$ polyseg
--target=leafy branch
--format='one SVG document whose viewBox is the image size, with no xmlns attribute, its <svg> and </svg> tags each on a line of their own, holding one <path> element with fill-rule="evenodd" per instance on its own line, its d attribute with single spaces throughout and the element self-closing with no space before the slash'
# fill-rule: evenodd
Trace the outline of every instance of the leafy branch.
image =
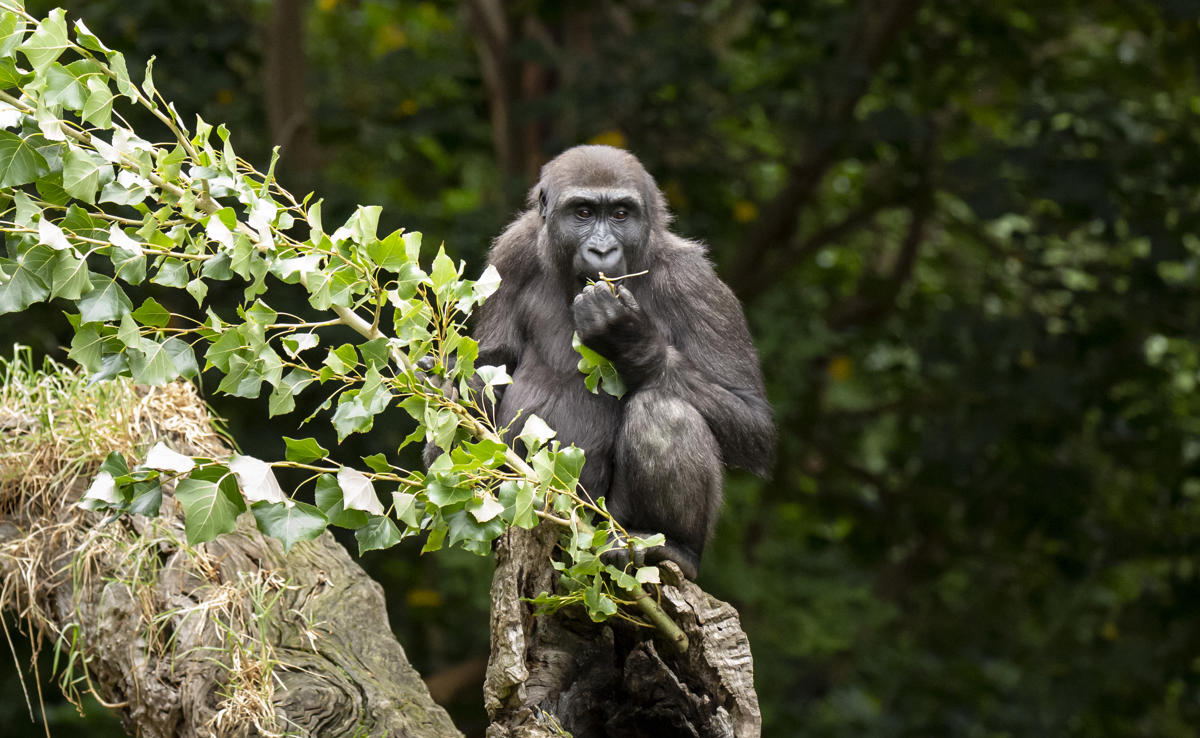
<svg viewBox="0 0 1200 738">
<path fill-rule="evenodd" d="M 197 377 L 202 369 L 223 375 L 217 391 L 249 399 L 268 391 L 270 415 L 294 412 L 298 395 L 322 390 L 327 394 L 313 415 L 327 413 L 340 439 L 371 430 L 376 415 L 397 403 L 417 425 L 395 452 L 412 443 L 434 442 L 444 453 L 426 471 L 403 469 L 385 452 L 365 458 L 366 470 L 337 463 L 314 439 L 286 439 L 285 460 L 270 462 L 239 454 L 230 459 L 191 458 L 158 444 L 139 463 L 111 454 L 80 504 L 119 513 L 158 514 L 165 482 L 172 482 L 193 545 L 233 530 L 237 517 L 249 509 L 261 530 L 290 548 L 333 525 L 354 530 L 360 552 L 394 545 L 407 537 L 426 534 L 425 552 L 453 544 L 484 556 L 507 526 L 531 528 L 546 520 L 563 528 L 562 592 L 538 601 L 545 609 L 579 601 L 596 621 L 613 616 L 621 604 L 638 607 L 660 628 L 666 617 L 641 585 L 659 581 L 655 566 L 622 570 L 601 561 L 600 554 L 615 547 L 647 547 L 662 541 L 632 538 L 577 486 L 584 459 L 581 449 L 561 446 L 544 422 L 530 415 L 519 433 L 526 456 L 508 446 L 481 407 L 509 377 L 504 367 L 475 366 L 479 348 L 464 329 L 467 315 L 499 287 L 499 275 L 490 267 L 478 280 L 463 279 L 463 267 L 439 248 L 426 269 L 421 264 L 422 235 L 402 230 L 379 236 L 380 207 L 360 206 L 342 225 L 326 228 L 319 199 L 293 197 L 273 179 L 277 149 L 265 174 L 237 156 L 228 130 L 197 118 L 193 127 L 156 91 L 150 62 L 139 85 L 130 77 L 123 54 L 108 48 L 78 20 L 71 33 L 61 8 L 38 20 L 12 0 L 0 1 L 0 229 L 6 240 L 0 263 L 0 314 L 20 312 L 38 301 L 63 300 L 74 332 L 69 355 L 99 380 L 124 374 L 145 385 Z M 175 313 L 151 296 L 135 306 L 124 286 L 148 284 L 159 290 L 184 290 L 196 304 L 194 314 Z M 281 313 L 265 302 L 279 283 L 302 288 L 315 317 Z M 165 141 L 153 143 L 132 130 L 117 103 L 148 109 L 165 129 Z M 206 300 L 212 283 L 237 280 L 245 284 L 235 315 L 222 314 Z M 300 489 L 285 494 L 274 474 L 284 466 L 310 473 Z M 415 368 L 421 359 L 458 392 L 448 395 Z M 360 342 L 331 344 L 331 331 L 346 326 L 361 335 Z M 297 495 L 311 484 L 311 497 Z"/>
</svg>

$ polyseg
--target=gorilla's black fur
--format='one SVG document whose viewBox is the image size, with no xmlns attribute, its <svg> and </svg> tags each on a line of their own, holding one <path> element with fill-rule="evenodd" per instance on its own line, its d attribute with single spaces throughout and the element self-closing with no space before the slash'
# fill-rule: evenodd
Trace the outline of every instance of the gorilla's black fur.
<svg viewBox="0 0 1200 738">
<path fill-rule="evenodd" d="M 739 302 L 714 272 L 701 245 L 672 235 L 664 197 L 636 156 L 608 146 L 582 146 L 568 150 L 547 164 L 529 198 L 529 206 L 493 244 L 489 259 L 503 278 L 498 291 L 480 308 L 475 334 L 480 346 L 479 364 L 505 365 L 514 381 L 498 400 L 497 421 L 515 436 L 528 414 L 537 414 L 556 430 L 563 445 L 573 443 L 587 452 L 581 483 L 592 498 L 605 497 L 610 511 L 630 532 L 666 534 L 667 546 L 648 553 L 650 561 L 669 557 L 693 578 L 721 505 L 722 462 L 765 475 L 773 452 L 773 426 L 757 358 Z M 611 360 L 629 389 L 622 399 L 587 391 L 570 340 L 576 330 L 585 344 Z M 606 284 L 586 285 L 602 273 L 612 277 L 643 270 L 650 273 L 621 281 L 617 293 Z"/>
</svg>

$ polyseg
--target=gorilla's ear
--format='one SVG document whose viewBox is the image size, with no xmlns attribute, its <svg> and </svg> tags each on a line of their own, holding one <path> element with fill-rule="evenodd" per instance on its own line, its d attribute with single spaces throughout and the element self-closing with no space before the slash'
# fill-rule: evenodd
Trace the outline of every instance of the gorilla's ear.
<svg viewBox="0 0 1200 738">
<path fill-rule="evenodd" d="M 548 204 L 548 198 L 544 187 L 539 187 L 537 195 L 539 205 L 539 213 L 544 220 L 547 216 Z"/>
</svg>

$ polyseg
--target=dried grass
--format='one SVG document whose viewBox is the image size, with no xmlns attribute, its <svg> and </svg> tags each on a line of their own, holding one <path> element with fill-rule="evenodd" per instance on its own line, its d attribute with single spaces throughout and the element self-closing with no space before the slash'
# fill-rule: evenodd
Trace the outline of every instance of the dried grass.
<svg viewBox="0 0 1200 738">
<path fill-rule="evenodd" d="M 78 705 L 79 691 L 93 692 L 104 705 L 103 690 L 92 682 L 87 663 L 96 656 L 94 644 L 86 642 L 80 604 L 86 593 L 113 580 L 124 582 L 133 596 L 146 640 L 157 658 L 181 659 L 174 636 L 185 622 L 199 617 L 201 629 L 212 628 L 214 648 L 203 657 L 219 663 L 227 674 L 211 729 L 217 734 L 281 734 L 272 702 L 278 682 L 272 648 L 262 624 L 287 583 L 271 571 L 241 572 L 234 581 L 222 581 L 217 562 L 201 547 L 188 547 L 170 499 L 164 499 L 164 516 L 152 520 L 131 515 L 112 521 L 74 505 L 105 457 L 115 450 L 135 464 L 155 441 L 164 440 L 186 453 L 215 457 L 226 455 L 231 444 L 214 430 L 213 421 L 192 385 L 183 382 L 152 388 L 140 387 L 123 378 L 92 384 L 81 373 L 53 362 L 35 368 L 27 350 L 19 350 L 12 360 L 0 359 L 0 607 L 16 615 L 35 652 L 52 642 L 63 692 Z M 186 551 L 185 565 L 200 587 L 188 593 L 192 606 L 171 608 L 155 585 L 168 554 Z M 75 613 L 62 613 L 64 586 L 74 595 Z M 39 690 L 41 679 L 32 663 Z"/>
</svg>

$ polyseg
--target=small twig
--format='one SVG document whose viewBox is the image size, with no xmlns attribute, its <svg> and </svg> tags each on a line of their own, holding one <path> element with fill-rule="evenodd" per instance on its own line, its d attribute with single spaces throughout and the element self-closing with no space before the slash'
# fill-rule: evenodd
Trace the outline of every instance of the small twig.
<svg viewBox="0 0 1200 738">
<path fill-rule="evenodd" d="M 685 653 L 690 646 L 688 637 L 682 630 L 639 583 L 633 590 L 635 601 L 638 606 L 679 653 Z"/>
<path fill-rule="evenodd" d="M 622 280 L 634 277 L 643 276 L 648 274 L 650 270 L 644 270 L 639 272 L 627 274 L 615 277 L 608 277 L 602 272 L 598 272 L 598 280 L 589 282 L 592 284 L 603 283 L 607 285 L 614 296 L 617 296 L 617 287 L 616 283 Z"/>
</svg>

